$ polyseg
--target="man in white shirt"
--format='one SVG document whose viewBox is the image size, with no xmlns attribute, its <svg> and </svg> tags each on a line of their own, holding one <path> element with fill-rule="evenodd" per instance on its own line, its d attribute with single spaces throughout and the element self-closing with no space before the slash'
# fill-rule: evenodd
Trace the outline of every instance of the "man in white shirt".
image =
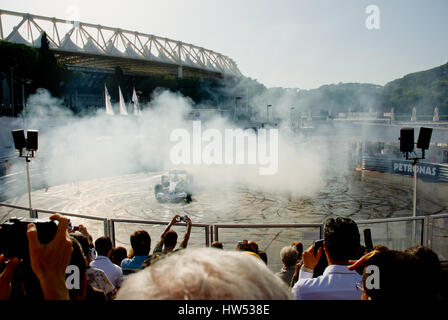
<svg viewBox="0 0 448 320">
<path fill-rule="evenodd" d="M 292 292 L 296 300 L 361 300 L 362 291 L 358 287 L 363 277 L 355 271 L 348 270 L 349 260 L 356 260 L 360 247 L 360 236 L 356 223 L 350 219 L 341 217 L 336 219 L 331 218 L 326 222 L 323 250 L 321 246 L 315 254 L 313 245 L 303 253 L 302 258 L 303 265 L 301 266 L 297 283 L 293 287 Z M 313 278 L 313 271 L 324 251 L 328 262 L 328 266 L 321 277 Z"/>
<path fill-rule="evenodd" d="M 112 242 L 110 238 L 104 236 L 99 238 L 95 242 L 95 249 L 98 255 L 95 260 L 90 263 L 90 266 L 96 268 L 103 270 L 111 283 L 117 288 L 121 287 L 122 277 L 122 269 L 110 261 L 109 257 L 112 251 Z"/>
</svg>

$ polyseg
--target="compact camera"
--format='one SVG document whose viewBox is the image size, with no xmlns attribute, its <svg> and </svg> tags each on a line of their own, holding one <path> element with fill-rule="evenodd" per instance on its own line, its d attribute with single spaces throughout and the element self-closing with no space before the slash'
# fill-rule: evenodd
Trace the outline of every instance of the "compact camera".
<svg viewBox="0 0 448 320">
<path fill-rule="evenodd" d="M 0 225 L 0 254 L 3 254 L 7 257 L 14 257 L 23 258 L 28 256 L 28 239 L 26 233 L 28 224 L 33 223 L 36 227 L 40 243 L 45 244 L 51 241 L 56 233 L 57 229 L 57 225 L 54 221 L 41 219 L 25 218 L 20 217 L 18 218 L 14 217 Z"/>
<path fill-rule="evenodd" d="M 321 239 L 314 241 L 314 252 L 316 255 L 320 247 L 323 247 L 324 239 Z"/>
</svg>

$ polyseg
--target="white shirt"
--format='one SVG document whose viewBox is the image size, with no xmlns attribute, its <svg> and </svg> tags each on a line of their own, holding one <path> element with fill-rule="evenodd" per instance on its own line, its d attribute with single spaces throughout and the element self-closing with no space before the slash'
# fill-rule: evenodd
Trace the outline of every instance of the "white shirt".
<svg viewBox="0 0 448 320">
<path fill-rule="evenodd" d="M 97 268 L 91 267 L 89 267 L 86 272 L 88 284 L 97 289 L 102 291 L 107 295 L 108 295 L 113 292 L 115 288 L 109 280 L 107 276 L 104 271 Z"/>
<path fill-rule="evenodd" d="M 118 266 L 111 262 L 108 257 L 99 255 L 95 260 L 90 263 L 90 266 L 96 268 L 103 270 L 109 280 L 114 286 L 118 288 L 121 286 L 122 278 L 122 269 Z"/>
<path fill-rule="evenodd" d="M 356 284 L 362 280 L 362 276 L 355 271 L 348 270 L 347 265 L 331 265 L 327 267 L 322 275 L 316 278 L 312 278 L 313 274 L 302 269 L 299 271 L 299 279 L 292 289 L 292 293 L 296 300 L 361 300 L 362 291 L 356 288 Z"/>
</svg>

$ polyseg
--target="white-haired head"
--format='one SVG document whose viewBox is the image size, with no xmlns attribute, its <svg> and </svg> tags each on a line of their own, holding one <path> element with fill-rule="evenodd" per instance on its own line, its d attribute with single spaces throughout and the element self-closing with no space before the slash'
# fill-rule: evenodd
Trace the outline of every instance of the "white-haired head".
<svg viewBox="0 0 448 320">
<path fill-rule="evenodd" d="M 280 253 L 280 257 L 282 261 L 282 262 L 286 267 L 290 267 L 295 265 L 297 263 L 298 257 L 298 252 L 294 247 L 290 246 L 285 246 L 287 247 L 283 247 Z"/>
<path fill-rule="evenodd" d="M 218 250 L 210 248 L 202 248 L 200 249 L 185 249 L 165 257 L 146 268 L 129 276 L 124 282 L 117 295 L 117 299 L 128 300 L 157 300 L 161 299 L 184 300 L 281 300 L 292 299 L 291 293 L 283 281 L 272 273 L 261 260 L 244 252 Z"/>
</svg>

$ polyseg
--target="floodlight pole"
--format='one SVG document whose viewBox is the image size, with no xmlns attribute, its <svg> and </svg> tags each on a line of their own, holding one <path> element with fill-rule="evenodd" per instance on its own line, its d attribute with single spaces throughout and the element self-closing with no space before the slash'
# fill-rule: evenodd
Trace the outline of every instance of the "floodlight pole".
<svg viewBox="0 0 448 320">
<path fill-rule="evenodd" d="M 293 115 L 293 111 L 295 108 L 291 106 L 290 109 L 290 114 L 291 130 L 294 131 L 294 126 Z"/>
<path fill-rule="evenodd" d="M 416 218 L 417 214 L 417 185 L 418 177 L 417 179 L 418 169 L 417 165 L 418 163 L 418 159 L 415 159 L 413 163 L 414 173 L 414 181 L 413 200 L 413 217 Z M 413 246 L 415 242 L 416 232 L 416 221 L 414 218 L 413 223 L 413 229 L 412 244 Z"/>
<path fill-rule="evenodd" d="M 30 161 L 34 156 L 34 152 L 37 150 L 38 146 L 37 140 L 38 136 L 38 130 L 28 130 L 27 134 L 27 138 L 25 138 L 24 129 L 19 129 L 17 130 L 13 130 L 12 133 L 15 147 L 19 152 L 19 158 L 25 158 L 26 166 L 27 179 L 28 195 L 29 203 L 30 217 L 33 218 L 34 216 L 32 205 L 31 192 L 30 169 Z"/>
<path fill-rule="evenodd" d="M 29 203 L 29 207 L 32 212 L 32 208 L 31 191 L 30 172 L 30 164 L 29 166 L 30 160 L 30 158 L 27 154 L 26 158 L 27 176 L 28 191 Z"/>
<path fill-rule="evenodd" d="M 414 245 L 416 239 L 417 207 L 417 198 L 418 166 L 418 161 L 421 159 L 425 159 L 425 149 L 429 149 L 431 136 L 432 132 L 432 128 L 427 128 L 421 127 L 417 143 L 417 148 L 421 149 L 421 157 L 418 157 L 415 153 L 415 157 L 409 158 L 409 153 L 413 152 L 414 146 L 413 128 L 406 128 L 406 130 L 402 129 L 400 131 L 400 140 L 403 138 L 403 141 L 400 141 L 400 152 L 401 151 L 405 152 L 406 156 L 406 160 L 413 160 L 414 180 L 413 205 L 413 225 L 412 244 Z M 408 137 L 410 133 L 413 137 Z M 409 144 L 412 142 L 412 145 Z"/>
<path fill-rule="evenodd" d="M 21 157 L 25 158 L 27 175 L 27 180 L 28 194 L 30 213 L 30 217 L 33 217 L 32 201 L 31 194 L 31 190 L 30 171 L 30 166 L 31 158 L 35 157 L 34 156 L 34 152 L 32 149 L 31 151 L 27 150 L 25 151 L 25 155 L 23 155 L 24 150 L 19 150 L 19 157 Z"/>
<path fill-rule="evenodd" d="M 267 107 L 267 122 L 268 124 L 270 120 L 269 117 L 269 107 L 272 107 L 272 105 L 268 104 Z"/>
<path fill-rule="evenodd" d="M 14 68 L 13 66 L 10 66 L 11 74 L 11 99 L 12 113 L 12 117 L 14 117 L 15 110 L 14 103 L 14 78 L 13 74 Z"/>
<path fill-rule="evenodd" d="M 240 100 L 241 98 L 242 97 L 239 96 L 235 97 L 234 102 L 234 113 L 233 117 L 235 121 L 237 118 L 237 100 Z"/>
<path fill-rule="evenodd" d="M 417 226 L 416 226 L 417 208 L 417 192 L 418 172 L 418 163 L 419 159 L 424 159 L 425 157 L 425 151 L 426 150 L 422 149 L 422 157 L 420 158 L 417 157 L 413 158 L 409 158 L 408 156 L 408 152 L 406 152 L 406 159 L 408 160 L 412 160 L 413 162 L 414 177 L 413 196 L 413 226 L 412 241 L 412 245 L 414 245 L 416 238 L 416 232 Z"/>
</svg>

